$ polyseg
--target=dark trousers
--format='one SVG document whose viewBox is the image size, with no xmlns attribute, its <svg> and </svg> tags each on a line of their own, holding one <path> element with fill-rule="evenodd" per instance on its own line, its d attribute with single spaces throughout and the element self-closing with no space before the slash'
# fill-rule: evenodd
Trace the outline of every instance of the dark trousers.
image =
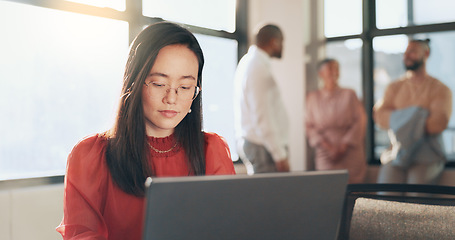
<svg viewBox="0 0 455 240">
<path fill-rule="evenodd" d="M 264 146 L 253 143 L 245 139 L 242 144 L 239 144 L 240 150 L 244 153 L 239 153 L 240 156 L 243 162 L 248 161 L 253 167 L 254 173 L 258 173 L 277 172 L 275 164 L 271 155 Z"/>
</svg>

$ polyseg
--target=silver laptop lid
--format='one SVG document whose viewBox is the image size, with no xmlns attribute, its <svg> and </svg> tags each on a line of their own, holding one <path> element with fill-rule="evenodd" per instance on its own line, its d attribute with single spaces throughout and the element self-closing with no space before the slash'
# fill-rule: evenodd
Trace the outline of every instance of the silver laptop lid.
<svg viewBox="0 0 455 240">
<path fill-rule="evenodd" d="M 178 239 L 195 240 L 208 239 L 226 240 L 277 239 L 283 240 L 290 239 L 336 239 L 345 193 L 348 177 L 347 171 L 339 171 L 322 171 L 258 174 L 254 175 L 182 177 L 149 179 L 146 195 L 146 214 L 144 224 L 143 240 L 167 240 Z"/>
</svg>

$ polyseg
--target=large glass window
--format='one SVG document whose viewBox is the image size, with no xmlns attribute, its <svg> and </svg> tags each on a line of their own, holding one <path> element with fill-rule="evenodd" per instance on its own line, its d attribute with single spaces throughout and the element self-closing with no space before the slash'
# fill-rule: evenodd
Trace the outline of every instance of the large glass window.
<svg viewBox="0 0 455 240">
<path fill-rule="evenodd" d="M 379 29 L 392 28 L 403 27 L 408 25 L 408 15 L 407 0 L 376 0 L 376 24 Z"/>
<path fill-rule="evenodd" d="M 126 22 L 7 2 L 2 1 L 0 5 L 0 28 L 3 32 L 0 42 L 0 87 L 3 91 L 0 97 L 0 131 L 2 136 L 0 140 L 0 180 L 5 179 L 63 174 L 68 153 L 76 142 L 86 135 L 105 130 L 111 125 L 119 94 L 128 44 L 128 26 Z M 24 19 L 34 19 L 29 21 Z"/>
<path fill-rule="evenodd" d="M 442 23 L 455 21 L 455 16 L 454 12 L 455 6 L 455 1 L 449 0 L 430 0 L 432 1 L 424 0 L 413 0 L 414 24 L 420 25 L 425 24 Z"/>
<path fill-rule="evenodd" d="M 129 44 L 144 22 L 156 22 L 164 19 L 207 28 L 202 30 L 203 34 L 196 34 L 203 49 L 206 61 L 203 77 L 204 130 L 215 132 L 225 137 L 232 151 L 233 160 L 237 159 L 234 142 L 232 113 L 232 83 L 237 61 L 238 35 L 230 32 L 235 32 L 236 0 L 216 1 L 152 1 L 128 0 L 128 8 L 125 0 L 67 0 L 65 4 L 60 0 L 36 1 L 27 5 L 28 1 L 0 1 L 0 29 L 2 33 L 0 40 L 0 87 L 3 91 L 0 97 L 0 180 L 62 175 L 64 174 L 67 157 L 74 145 L 85 136 L 105 131 L 111 127 L 115 118 Z M 144 3 L 144 12 L 159 18 L 155 18 L 138 14 L 134 6 Z M 218 29 L 226 31 L 222 35 Z M 80 4 L 91 5 L 85 8 Z"/>
<path fill-rule="evenodd" d="M 453 9 L 455 9 L 455 1 L 447 0 L 434 0 L 430 1 L 426 0 L 376 0 L 376 19 L 378 29 L 405 27 L 412 25 L 419 25 L 450 22 L 455 21 L 455 16 L 453 13 Z"/>
<path fill-rule="evenodd" d="M 407 36 L 403 35 L 395 35 L 393 36 L 377 37 L 373 39 L 374 59 L 374 102 L 376 102 L 384 96 L 385 89 L 391 82 L 395 81 L 405 73 L 403 62 L 402 64 L 403 54 L 406 49 L 408 42 Z M 375 136 L 375 150 L 374 148 L 375 158 L 379 159 L 380 155 L 389 147 L 390 141 L 386 130 L 382 129 L 375 124 L 374 126 Z"/>
<path fill-rule="evenodd" d="M 126 7 L 126 0 L 66 0 L 66 1 L 78 3 L 85 4 L 98 7 L 105 7 L 115 9 L 120 11 L 124 11 Z"/>
<path fill-rule="evenodd" d="M 237 64 L 237 41 L 233 40 L 199 34 L 195 34 L 198 40 L 204 53 L 205 60 L 205 64 L 203 72 L 203 84 L 202 88 L 203 98 L 203 104 L 204 130 L 210 132 L 214 132 L 224 137 L 227 141 L 230 148 L 233 160 L 237 160 L 238 156 L 236 152 L 234 125 L 234 117 L 232 113 L 233 109 L 234 75 Z"/>
<path fill-rule="evenodd" d="M 345 0 L 341 1 L 337 0 L 324 0 L 324 32 L 326 37 L 332 37 L 346 35 L 351 35 L 360 34 L 362 30 L 362 0 Z"/>
<path fill-rule="evenodd" d="M 361 55 L 362 41 L 359 39 L 348 39 L 350 40 L 339 41 L 327 43 L 326 48 L 326 53 L 327 57 L 336 59 L 340 65 L 340 72 L 339 85 L 342 87 L 349 88 L 355 90 L 360 100 L 363 96 L 362 89 L 361 66 Z"/>
<path fill-rule="evenodd" d="M 344 49 L 345 42 L 360 38 L 364 44 L 361 51 L 362 61 L 362 81 L 355 81 L 359 86 L 353 88 L 364 90 L 365 107 L 369 116 L 367 143 L 367 156 L 370 162 L 378 162 L 380 154 L 389 146 L 390 142 L 386 131 L 379 128 L 372 120 L 372 106 L 383 97 L 385 89 L 391 82 L 395 81 L 405 73 L 403 62 L 403 54 L 408 44 L 409 38 L 430 38 L 431 54 L 427 64 L 427 70 L 429 74 L 439 79 L 455 93 L 455 85 L 452 79 L 455 74 L 452 66 L 455 60 L 455 16 L 451 11 L 455 6 L 455 1 L 441 0 L 432 1 L 420 0 L 376 0 L 371 2 L 377 21 L 369 21 L 369 9 L 363 9 L 363 19 L 370 25 L 362 27 L 365 32 L 361 32 L 359 36 L 345 30 L 347 23 L 342 22 L 346 12 L 342 8 L 349 2 L 332 0 L 325 0 L 324 25 L 327 38 L 326 51 L 327 56 L 334 56 L 340 59 L 351 59 L 354 54 Z M 451 116 L 448 128 L 443 133 L 446 155 L 450 161 L 455 162 L 455 116 Z M 335 29 L 339 22 L 340 28 L 330 33 L 329 29 Z M 351 4 L 357 4 L 357 7 L 361 7 L 361 3 L 352 1 Z M 353 60 L 345 60 L 347 65 Z M 415 25 L 426 25 L 419 27 L 411 27 Z M 364 86 L 360 86 L 362 82 L 367 84 Z M 453 112 L 455 112 L 455 104 L 453 104 Z M 342 66 L 341 74 L 345 71 Z M 349 13 L 355 15 L 355 11 Z M 351 25 L 346 27 L 352 29 Z M 350 15 L 347 19 L 353 18 Z"/>
<path fill-rule="evenodd" d="M 384 91 L 388 84 L 395 81 L 405 73 L 405 70 L 402 62 L 403 54 L 406 49 L 408 42 L 408 37 L 404 35 L 394 35 L 396 36 L 378 37 L 374 39 L 375 63 L 374 73 L 375 101 L 383 97 Z M 427 63 L 427 72 L 432 76 L 437 78 L 445 84 L 455 93 L 455 84 L 452 77 L 455 76 L 455 69 L 452 67 L 455 62 L 455 32 L 443 32 L 439 33 L 415 34 L 414 38 L 427 38 L 431 39 L 430 43 L 431 53 Z M 444 146 L 449 160 L 455 160 L 455 118 L 453 112 L 448 127 L 443 133 Z M 376 158 L 380 155 L 389 144 L 389 140 L 385 131 L 376 127 L 375 143 L 375 147 Z"/>
<path fill-rule="evenodd" d="M 166 20 L 178 22 L 208 28 L 233 32 L 235 31 L 235 18 L 236 0 L 230 0 L 216 1 L 210 0 L 148 0 L 143 2 L 143 13 L 145 16 L 162 18 Z"/>
<path fill-rule="evenodd" d="M 392 35 L 394 36 L 377 37 L 373 39 L 374 61 L 374 98 L 375 102 L 376 102 L 383 97 L 385 89 L 388 85 L 388 84 L 402 76 L 406 72 L 402 61 L 403 57 L 403 54 L 406 49 L 408 42 L 408 37 L 405 35 Z"/>
</svg>

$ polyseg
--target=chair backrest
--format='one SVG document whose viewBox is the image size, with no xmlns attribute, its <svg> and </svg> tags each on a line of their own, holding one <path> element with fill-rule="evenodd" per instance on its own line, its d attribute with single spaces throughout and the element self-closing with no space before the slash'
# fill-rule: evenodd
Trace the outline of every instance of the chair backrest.
<svg viewBox="0 0 455 240">
<path fill-rule="evenodd" d="M 430 185 L 402 184 L 350 184 L 347 189 L 343 212 L 338 239 L 455 239 L 455 199 L 455 187 Z M 419 196 L 410 196 L 406 193 L 419 193 Z M 384 193 L 397 193 L 400 195 L 390 195 Z"/>
</svg>

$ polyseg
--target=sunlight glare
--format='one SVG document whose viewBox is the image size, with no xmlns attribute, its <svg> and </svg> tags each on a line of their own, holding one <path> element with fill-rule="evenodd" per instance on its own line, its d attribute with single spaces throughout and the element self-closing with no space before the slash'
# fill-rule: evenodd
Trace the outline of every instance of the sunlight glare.
<svg viewBox="0 0 455 240">
<path fill-rule="evenodd" d="M 111 8 L 120 11 L 125 11 L 126 7 L 126 3 L 124 2 L 127 0 L 64 0 L 71 2 L 84 4 L 93 6 L 107 8 Z"/>
</svg>

